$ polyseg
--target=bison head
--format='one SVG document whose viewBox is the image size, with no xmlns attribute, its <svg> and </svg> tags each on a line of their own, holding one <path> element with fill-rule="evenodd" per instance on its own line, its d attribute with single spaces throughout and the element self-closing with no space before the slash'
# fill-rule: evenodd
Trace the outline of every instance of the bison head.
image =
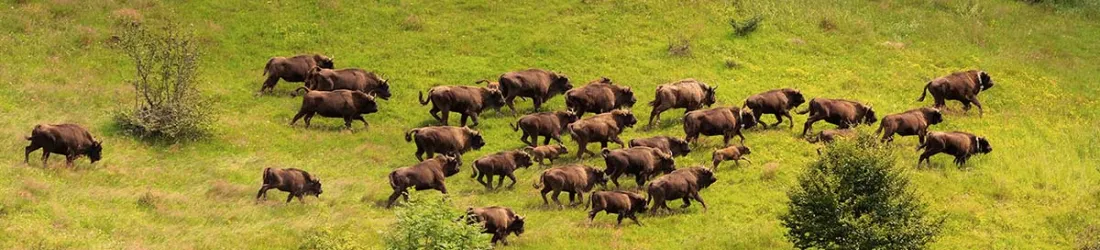
<svg viewBox="0 0 1100 250">
<path fill-rule="evenodd" d="M 716 103 L 716 93 L 717 85 L 716 87 L 712 87 L 706 86 L 704 84 L 704 93 L 705 91 L 703 103 L 706 107 L 709 107 Z"/>
<path fill-rule="evenodd" d="M 669 146 L 672 152 L 672 156 L 685 156 L 691 152 L 691 149 L 689 145 L 686 140 L 678 138 L 672 137 L 668 137 Z"/>
<path fill-rule="evenodd" d="M 754 127 L 758 122 L 753 114 L 751 110 L 747 110 L 735 107 L 731 108 L 731 110 L 737 117 L 737 121 L 741 126 L 742 128 L 746 129 Z"/>
<path fill-rule="evenodd" d="M 991 145 L 986 138 L 982 137 L 975 137 L 975 148 L 976 152 L 986 154 L 990 153 L 993 149 L 992 149 Z"/>
<path fill-rule="evenodd" d="M 875 112 L 872 107 L 868 106 L 865 107 L 865 112 L 863 116 L 863 120 L 862 122 L 869 125 L 874 123 L 878 120 L 876 115 Z"/>
<path fill-rule="evenodd" d="M 612 111 L 613 117 L 620 126 L 625 127 L 633 127 L 637 122 L 637 120 L 633 114 L 628 110 L 624 110 L 620 109 L 621 110 L 616 110 Z"/>
<path fill-rule="evenodd" d="M 804 97 L 800 91 L 796 89 L 786 89 L 788 90 L 784 91 L 787 96 L 788 100 L 789 108 L 792 108 L 797 107 L 804 103 L 805 103 L 805 101 Z"/>
<path fill-rule="evenodd" d="M 604 171 L 602 170 L 589 167 L 586 166 L 585 169 L 589 176 L 590 184 L 597 184 L 605 188 L 608 181 L 608 177 Z"/>
<path fill-rule="evenodd" d="M 980 88 L 981 86 L 981 91 L 984 91 L 989 89 L 993 87 L 994 83 L 990 77 L 987 73 L 983 71 L 979 71 L 978 77 Z"/>
<path fill-rule="evenodd" d="M 632 90 L 628 87 L 619 88 L 616 94 L 616 107 L 632 107 L 637 101 Z"/>
<path fill-rule="evenodd" d="M 305 181 L 307 182 L 305 191 L 307 195 L 310 194 L 314 195 L 315 197 L 319 197 L 319 195 L 323 193 L 322 186 L 322 185 L 319 178 L 314 177 L 310 177 Z"/>
<path fill-rule="evenodd" d="M 647 212 L 647 206 L 646 208 L 647 203 L 645 197 L 641 195 L 635 193 L 627 192 L 622 192 L 627 195 L 630 201 L 631 205 L 631 210 L 635 212 Z"/>
<path fill-rule="evenodd" d="M 353 103 L 355 103 L 356 107 L 360 114 L 367 114 L 374 113 L 378 111 L 377 104 L 373 95 L 358 91 L 354 91 L 352 94 L 354 98 Z"/>
<path fill-rule="evenodd" d="M 559 120 L 560 124 L 564 127 L 577 121 L 579 118 L 576 113 L 572 110 L 567 110 L 569 111 L 556 111 L 555 114 Z"/>
<path fill-rule="evenodd" d="M 525 231 L 524 227 L 525 223 L 525 217 L 517 215 L 515 215 L 512 222 L 508 225 L 507 230 L 512 233 L 516 236 L 519 237 Z"/>
<path fill-rule="evenodd" d="M 559 144 L 552 146 L 556 153 L 557 152 L 559 154 L 564 154 L 568 153 L 568 149 L 563 144 L 559 143 Z"/>
<path fill-rule="evenodd" d="M 514 156 L 513 156 L 515 164 L 517 165 L 517 167 L 527 168 L 533 165 L 532 157 L 527 152 L 520 150 L 516 150 Z"/>
<path fill-rule="evenodd" d="M 940 110 L 933 108 L 922 108 L 925 116 L 925 118 L 930 125 L 934 125 L 943 122 L 943 116 Z"/>
<path fill-rule="evenodd" d="M 389 100 L 389 99 L 392 95 L 390 91 L 390 86 L 387 79 L 380 79 L 379 81 L 380 83 L 378 87 L 373 90 L 370 91 L 371 94 L 374 94 L 380 98 L 384 100 Z"/>
<path fill-rule="evenodd" d="M 751 150 L 748 147 L 744 146 L 737 146 L 737 148 L 740 154 L 743 155 L 747 155 L 751 154 Z"/>
<path fill-rule="evenodd" d="M 562 74 L 552 73 L 551 77 L 552 81 L 548 87 L 548 92 L 552 94 L 555 93 L 562 93 L 573 88 L 567 76 Z"/>
<path fill-rule="evenodd" d="M 91 146 L 87 149 L 86 153 L 87 155 L 90 159 L 93 164 L 101 159 L 102 146 L 102 142 L 98 141 L 93 141 Z"/>
<path fill-rule="evenodd" d="M 468 146 L 472 147 L 473 149 L 477 150 L 481 148 L 486 145 L 486 143 L 483 137 L 480 132 L 469 128 L 470 127 L 463 127 L 463 129 L 467 133 L 468 139 Z"/>
<path fill-rule="evenodd" d="M 665 174 L 672 173 L 670 172 L 675 171 L 675 161 L 672 156 L 670 152 L 666 152 L 665 150 L 655 149 L 654 150 L 658 159 L 657 165 L 655 171 L 659 172 L 663 172 Z"/>
<path fill-rule="evenodd" d="M 485 97 L 486 107 L 502 107 L 506 105 L 505 100 L 503 93 L 499 89 L 491 88 L 486 88 L 487 96 Z"/>
<path fill-rule="evenodd" d="M 334 68 L 334 64 L 332 58 L 322 55 L 317 54 L 319 55 L 314 55 L 314 59 L 317 65 L 318 66 L 325 69 L 332 69 Z"/>
<path fill-rule="evenodd" d="M 460 154 L 451 154 L 449 155 L 442 155 L 436 156 L 438 161 L 442 162 L 442 169 L 445 176 L 448 177 L 452 176 L 456 174 L 460 171 L 461 163 Z"/>
<path fill-rule="evenodd" d="M 712 170 L 702 167 L 697 167 L 695 172 L 697 179 L 697 183 L 700 189 L 709 187 L 713 183 L 717 182 L 717 178 Z"/>
</svg>

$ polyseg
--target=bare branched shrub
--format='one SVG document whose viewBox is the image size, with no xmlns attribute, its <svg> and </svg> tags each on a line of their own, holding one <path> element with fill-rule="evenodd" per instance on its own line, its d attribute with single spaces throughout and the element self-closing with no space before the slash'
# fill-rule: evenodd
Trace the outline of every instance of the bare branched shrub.
<svg viewBox="0 0 1100 250">
<path fill-rule="evenodd" d="M 418 31 L 422 29 L 423 27 L 422 23 L 419 17 L 414 14 L 410 14 L 405 20 L 400 23 L 400 26 L 402 30 L 411 31 Z"/>
<path fill-rule="evenodd" d="M 670 56 L 675 56 L 682 57 L 691 55 L 691 42 L 689 39 L 681 37 L 682 38 L 672 39 L 670 40 L 667 51 Z"/>
</svg>

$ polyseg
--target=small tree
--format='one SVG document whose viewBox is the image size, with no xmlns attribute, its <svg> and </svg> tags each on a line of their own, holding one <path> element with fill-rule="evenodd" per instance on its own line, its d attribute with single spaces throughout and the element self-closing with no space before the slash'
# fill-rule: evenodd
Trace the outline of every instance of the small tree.
<svg viewBox="0 0 1100 250">
<path fill-rule="evenodd" d="M 939 232 L 943 219 L 929 214 L 927 207 L 908 187 L 908 180 L 894 168 L 895 158 L 891 151 L 879 144 L 873 135 L 861 134 L 857 139 L 839 141 L 827 147 L 816 162 L 799 178 L 799 186 L 789 193 L 788 212 L 780 216 L 783 225 L 789 229 L 786 236 L 797 248 L 850 249 L 920 249 L 932 241 Z"/>
<path fill-rule="evenodd" d="M 116 46 L 134 61 L 136 77 L 130 81 L 136 92 L 134 106 L 116 114 L 116 121 L 126 130 L 142 137 L 164 137 L 170 139 L 194 138 L 205 132 L 209 117 L 206 104 L 197 87 L 197 72 L 200 53 L 194 38 L 190 33 L 184 32 L 175 25 L 170 24 L 151 31 L 140 23 L 123 21 L 120 26 L 120 32 Z"/>
<path fill-rule="evenodd" d="M 453 209 L 438 199 L 419 199 L 415 196 L 410 198 L 410 202 L 396 210 L 397 220 L 393 230 L 386 235 L 385 240 L 388 249 L 491 249 L 488 235 L 482 234 L 482 229 L 475 225 L 468 224 L 463 220 L 458 220 L 463 213 Z"/>
</svg>

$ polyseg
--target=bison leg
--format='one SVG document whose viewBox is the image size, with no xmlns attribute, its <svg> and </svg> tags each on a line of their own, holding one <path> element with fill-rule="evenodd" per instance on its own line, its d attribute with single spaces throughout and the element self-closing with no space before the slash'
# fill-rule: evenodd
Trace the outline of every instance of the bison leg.
<svg viewBox="0 0 1100 250">
<path fill-rule="evenodd" d="M 395 188 L 393 193 L 391 195 L 387 200 L 387 204 L 386 207 L 387 209 L 392 207 L 392 206 L 399 196 L 402 196 L 404 192 L 404 188 Z"/>
<path fill-rule="evenodd" d="M 804 125 L 804 129 L 802 133 L 801 137 L 805 137 L 807 133 L 808 132 L 812 130 L 813 123 L 814 123 L 819 120 L 823 118 L 822 117 L 816 116 L 812 116 L 807 119 L 807 120 Z"/>
<path fill-rule="evenodd" d="M 449 113 L 450 113 L 449 109 L 445 109 L 447 108 L 441 110 L 440 123 L 441 121 L 442 125 L 447 126 L 449 122 Z"/>
<path fill-rule="evenodd" d="M 473 122 L 472 126 L 476 126 L 475 127 L 479 125 L 479 115 L 478 113 L 474 113 L 470 115 L 470 119 L 471 118 Z"/>
<path fill-rule="evenodd" d="M 610 174 L 610 178 L 613 183 L 613 185 L 614 183 L 617 189 L 618 187 L 619 189 L 620 185 L 617 180 L 621 175 L 621 172 L 619 171 L 615 171 L 614 173 Z"/>
<path fill-rule="evenodd" d="M 266 90 L 272 89 L 273 90 L 279 79 L 279 78 L 280 77 L 275 74 L 270 74 L 263 84 L 259 92 L 262 93 Z"/>
<path fill-rule="evenodd" d="M 599 212 L 599 210 L 595 208 L 593 208 L 588 214 L 588 219 L 587 223 L 590 224 L 591 224 L 594 219 L 594 218 Z"/>
<path fill-rule="evenodd" d="M 628 214 L 627 217 L 634 221 L 638 226 L 643 226 L 637 218 L 635 214 L 631 212 L 631 213 Z"/>
<path fill-rule="evenodd" d="M 433 106 L 429 111 L 431 116 L 439 122 L 443 122 L 443 118 L 441 118 L 438 114 L 440 111 L 437 107 Z"/>
<path fill-rule="evenodd" d="M 551 140 L 554 139 L 556 139 L 555 137 L 551 135 L 545 135 L 544 138 L 543 145 L 549 145 Z M 560 139 L 557 139 L 558 140 L 559 144 L 560 143 Z"/>
<path fill-rule="evenodd" d="M 491 184 L 491 180 L 490 178 L 490 183 L 486 183 L 483 179 L 485 176 L 485 174 L 483 173 L 476 173 L 477 177 L 476 179 L 477 181 L 488 189 L 492 189 Z"/>
<path fill-rule="evenodd" d="M 315 113 L 307 113 L 304 118 L 304 121 L 306 125 L 306 128 L 309 128 L 311 125 L 311 121 Z"/>
<path fill-rule="evenodd" d="M 794 120 L 792 116 L 790 115 L 789 111 L 785 111 L 784 110 L 783 115 L 787 117 L 789 121 L 789 129 L 793 129 L 794 124 Z M 778 123 L 777 124 L 778 126 Z"/>
<path fill-rule="evenodd" d="M 740 157 L 740 160 L 744 160 L 750 164 L 752 163 L 750 159 L 749 161 L 749 158 L 745 156 Z"/>
<path fill-rule="evenodd" d="M 576 190 L 573 192 L 577 194 L 577 198 L 578 204 L 584 204 L 585 200 L 584 201 L 583 191 Z"/>
<path fill-rule="evenodd" d="M 543 101 L 541 97 L 533 97 L 532 99 L 534 108 L 534 112 L 539 112 L 539 111 L 544 100 Z M 580 114 L 578 114 L 578 117 L 580 117 Z"/>
<path fill-rule="evenodd" d="M 576 193 L 571 191 L 565 191 L 568 193 L 569 201 L 569 206 L 574 206 L 576 203 Z"/>
<path fill-rule="evenodd" d="M 369 127 L 369 123 L 365 120 L 365 118 L 360 115 L 356 117 L 355 118 L 355 119 L 361 121 L 364 125 L 365 128 L 367 128 Z"/>
<path fill-rule="evenodd" d="M 305 203 L 304 202 L 304 194 L 301 193 L 295 196 L 298 198 L 299 202 Z"/>
<path fill-rule="evenodd" d="M 423 161 L 423 157 L 422 156 L 424 153 L 424 151 L 420 145 L 417 145 L 417 150 L 415 153 L 415 155 L 418 160 L 419 161 Z"/>
<path fill-rule="evenodd" d="M 979 109 L 979 116 L 980 116 L 984 115 L 984 111 L 982 105 L 979 101 L 976 96 L 971 96 L 970 98 L 969 96 L 969 101 L 974 103 L 973 104 Z"/>
<path fill-rule="evenodd" d="M 511 184 L 508 187 L 508 189 L 512 189 L 516 183 L 516 178 L 514 175 L 514 173 L 508 173 L 507 177 L 511 180 Z M 503 181 L 503 176 L 502 179 L 501 177 L 502 180 L 501 185 Z"/>
<path fill-rule="evenodd" d="M 665 110 L 659 109 L 662 107 L 657 106 L 656 105 L 651 112 L 651 116 L 650 117 L 648 126 L 651 127 L 655 126 L 654 120 L 656 120 L 658 125 L 659 125 L 660 121 L 660 117 L 661 113 Z"/>
<path fill-rule="evenodd" d="M 554 192 L 551 198 L 552 198 L 559 207 L 563 207 L 559 199 L 559 196 L 561 192 L 561 190 L 556 190 L 552 191 Z"/>
<path fill-rule="evenodd" d="M 592 153 L 588 151 L 586 147 L 587 141 L 583 140 L 577 140 L 578 145 L 577 150 L 577 159 L 583 159 L 584 153 L 586 153 L 586 152 L 591 154 Z"/>
<path fill-rule="evenodd" d="M 531 142 L 528 141 L 528 138 L 531 137 L 525 130 L 520 138 L 522 142 L 523 142 L 529 146 L 535 146 L 535 144 Z M 537 138 L 536 138 L 533 140 L 537 142 Z"/>
<path fill-rule="evenodd" d="M 744 134 L 739 131 L 737 131 L 736 134 L 740 139 L 740 144 L 743 145 L 744 145 L 744 142 L 746 138 L 742 135 Z"/>
<path fill-rule="evenodd" d="M 505 103 L 508 108 L 512 111 L 512 115 L 515 116 L 516 116 L 517 113 L 515 108 L 514 107 L 514 99 L 517 97 L 513 95 L 510 95 L 505 98 Z"/>
<path fill-rule="evenodd" d="M 74 162 L 78 155 L 74 153 L 69 153 L 71 154 L 66 155 L 66 167 L 71 168 L 74 166 Z"/>
<path fill-rule="evenodd" d="M 549 206 L 548 201 L 546 195 L 552 190 L 548 187 L 546 188 L 545 188 L 540 191 L 541 193 L 542 198 L 544 201 L 544 205 Z"/>
<path fill-rule="evenodd" d="M 619 213 L 617 218 L 617 222 L 616 227 L 622 226 L 621 225 L 621 223 L 625 216 L 624 213 Z"/>
<path fill-rule="evenodd" d="M 42 160 L 43 164 L 43 168 L 49 167 L 48 166 L 48 159 L 50 155 L 50 154 L 49 150 L 43 150 Z"/>
<path fill-rule="evenodd" d="M 697 190 L 692 192 L 691 196 L 700 203 L 703 209 L 701 210 L 705 213 L 707 209 L 707 207 L 705 203 L 701 197 L 698 193 L 698 191 Z"/>
<path fill-rule="evenodd" d="M 292 127 L 298 120 L 304 116 L 307 112 L 301 111 L 299 111 L 293 118 L 290 124 Z"/>
<path fill-rule="evenodd" d="M 460 113 L 460 125 L 462 126 L 466 126 L 467 122 L 467 121 L 469 117 L 468 115 L 464 113 Z"/>
<path fill-rule="evenodd" d="M 345 129 L 351 130 L 351 124 L 353 120 L 353 118 L 351 117 L 344 117 L 344 121 Z"/>
<path fill-rule="evenodd" d="M 505 175 L 498 175 L 498 182 L 496 186 L 498 188 L 502 187 L 505 179 Z M 492 180 L 493 179 L 490 179 L 490 183 Z M 513 183 L 514 185 L 514 180 Z"/>
<path fill-rule="evenodd" d="M 944 97 L 934 94 L 933 93 L 934 103 L 934 108 L 941 109 L 942 109 L 946 106 L 945 99 Z"/>
<path fill-rule="evenodd" d="M 552 134 L 552 139 L 556 141 L 559 144 L 563 144 L 560 134 Z M 549 145 L 548 141 L 547 140 L 546 145 Z"/>
<path fill-rule="evenodd" d="M 613 142 L 620 144 L 620 148 L 626 148 L 626 146 L 624 142 L 620 139 L 618 135 L 614 135 L 609 139 Z M 606 149 L 606 144 L 605 147 Z"/>
<path fill-rule="evenodd" d="M 25 157 L 24 162 L 25 164 L 29 163 L 29 154 L 34 151 L 40 149 L 41 147 L 36 144 L 33 143 L 29 146 L 25 147 Z"/>
<path fill-rule="evenodd" d="M 712 160 L 713 166 L 713 170 L 717 171 L 719 166 L 722 161 L 723 160 L 717 157 L 716 157 Z"/>
<path fill-rule="evenodd" d="M 259 191 L 257 194 L 256 198 L 258 201 L 261 197 L 265 199 L 266 201 L 266 193 L 270 188 L 268 185 L 264 184 L 259 190 Z"/>
<path fill-rule="evenodd" d="M 647 175 L 643 173 L 638 173 L 640 174 L 635 175 L 635 177 L 637 185 L 639 188 L 644 187 L 643 185 L 646 181 L 646 179 Z"/>
<path fill-rule="evenodd" d="M 285 202 L 288 203 L 290 203 L 295 196 L 295 194 L 294 193 L 290 193 L 290 195 L 289 193 Z"/>
<path fill-rule="evenodd" d="M 775 113 L 777 114 L 774 114 L 777 119 L 777 122 L 773 125 L 771 126 L 775 127 L 778 127 L 783 121 L 783 115 L 779 113 Z M 756 120 L 759 121 L 759 120 L 760 119 Z"/>
</svg>

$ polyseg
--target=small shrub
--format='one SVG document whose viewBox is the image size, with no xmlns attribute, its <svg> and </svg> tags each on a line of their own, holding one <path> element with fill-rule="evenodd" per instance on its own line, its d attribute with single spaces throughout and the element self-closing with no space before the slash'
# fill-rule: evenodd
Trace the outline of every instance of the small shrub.
<svg viewBox="0 0 1100 250">
<path fill-rule="evenodd" d="M 162 199 L 160 195 L 150 192 L 146 192 L 138 198 L 137 203 L 138 207 L 151 210 L 155 210 L 160 207 L 160 203 Z"/>
<path fill-rule="evenodd" d="M 830 19 L 828 18 L 824 18 L 820 21 L 819 25 L 819 29 L 820 28 L 824 31 L 832 31 L 837 29 L 837 25 Z"/>
<path fill-rule="evenodd" d="M 366 249 L 356 242 L 356 237 L 348 228 L 322 228 L 311 230 L 306 236 L 299 246 L 299 249 L 304 250 L 343 250 Z"/>
<path fill-rule="evenodd" d="M 691 42 L 689 39 L 680 37 L 682 38 L 673 39 L 669 42 L 668 49 L 668 54 L 671 56 L 680 57 L 691 56 Z"/>
<path fill-rule="evenodd" d="M 402 30 L 411 31 L 417 31 L 421 30 L 423 26 L 419 17 L 413 14 L 410 14 L 407 18 L 400 23 L 400 26 Z"/>
<path fill-rule="evenodd" d="M 729 23 L 734 30 L 734 34 L 741 37 L 746 36 L 755 31 L 759 25 L 763 20 L 762 16 L 758 15 L 744 21 L 739 21 L 735 19 L 730 19 Z"/>
<path fill-rule="evenodd" d="M 739 68 L 741 67 L 741 63 L 739 63 L 736 59 L 732 58 L 726 58 L 724 61 L 724 66 L 728 69 L 732 69 Z"/>
<path fill-rule="evenodd" d="M 773 180 L 776 178 L 779 167 L 779 163 L 772 162 L 764 165 L 763 164 L 761 179 L 764 180 Z"/>
<path fill-rule="evenodd" d="M 410 202 L 403 207 L 396 208 L 397 220 L 395 224 L 385 237 L 387 249 L 490 249 L 489 235 L 481 234 L 482 229 L 476 226 L 467 224 L 457 219 L 463 214 L 438 199 L 420 199 L 410 194 Z"/>
</svg>

